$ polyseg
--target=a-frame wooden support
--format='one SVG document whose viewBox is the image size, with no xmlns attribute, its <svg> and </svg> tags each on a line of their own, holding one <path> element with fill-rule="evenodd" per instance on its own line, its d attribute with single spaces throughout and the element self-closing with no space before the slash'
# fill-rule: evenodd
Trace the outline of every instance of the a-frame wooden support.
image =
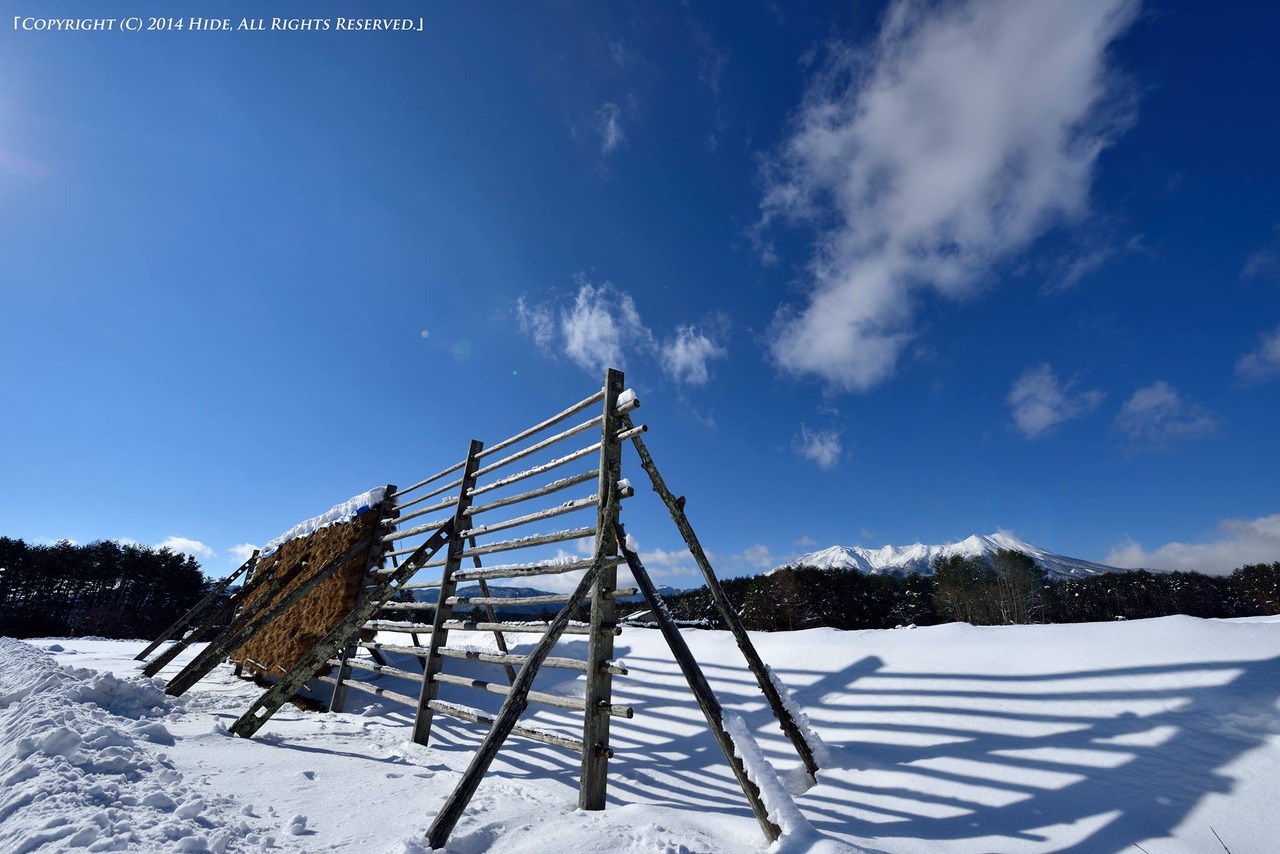
<svg viewBox="0 0 1280 854">
<path fill-rule="evenodd" d="M 383 532 L 383 525 L 374 525 L 369 536 L 351 545 L 341 554 L 307 577 L 305 581 L 273 600 L 276 591 L 283 589 L 301 574 L 306 563 L 305 559 L 283 576 L 277 579 L 267 593 L 246 604 L 228 629 L 213 641 L 182 670 L 167 683 L 165 690 L 170 696 L 180 696 L 211 671 L 231 653 L 331 577 L 348 562 L 362 552 L 368 553 L 380 549 L 379 542 Z M 394 493 L 394 486 L 387 485 L 386 494 Z"/>
<path fill-rule="evenodd" d="M 443 547 L 454 540 L 454 521 L 450 520 L 423 543 L 390 575 L 377 584 L 364 591 L 356 607 L 289 670 L 283 677 L 245 712 L 229 730 L 237 735 L 248 739 L 310 679 L 327 666 L 330 658 L 349 644 L 352 637 L 357 636 L 362 626 L 378 612 L 394 593 L 396 589 L 415 573 Z"/>
<path fill-rule="evenodd" d="M 528 705 L 528 697 L 538 671 L 567 626 L 575 608 L 598 588 L 601 575 L 608 569 L 615 569 L 611 559 L 614 551 L 606 550 L 604 543 L 598 540 L 593 563 L 518 673 L 517 678 L 471 762 L 428 830 L 429 846 L 434 849 L 443 847 L 501 746 L 514 729 L 519 718 Z M 611 530 L 618 519 L 618 502 L 612 487 L 605 501 L 603 521 Z M 607 760 L 607 748 L 598 748 Z M 590 749 L 590 744 L 584 741 L 584 752 Z"/>
<path fill-rule="evenodd" d="M 267 571 L 259 572 L 255 571 L 234 597 L 225 601 L 206 616 L 202 623 L 189 631 L 143 667 L 144 676 L 153 677 L 199 637 L 217 625 L 219 621 L 230 616 L 231 620 L 221 634 L 228 632 L 243 619 L 250 616 L 267 603 L 281 590 L 302 574 L 306 565 L 305 560 L 301 560 L 282 572 L 274 567 Z M 261 590 L 263 595 L 254 597 Z"/>
<path fill-rule="evenodd" d="M 758 786 L 749 776 L 731 735 L 725 727 L 723 709 L 688 646 L 668 612 L 666 607 L 636 553 L 625 546 L 626 536 L 621 524 L 616 523 L 617 535 L 629 568 L 704 715 L 768 841 L 773 843 L 781 834 L 781 829 L 770 816 Z"/>
<path fill-rule="evenodd" d="M 812 747 L 782 698 L 774 677 L 757 652 L 742 623 L 720 584 L 684 510 L 685 498 L 676 496 L 669 490 L 643 440 L 637 435 L 631 438 L 643 468 L 649 477 L 654 490 L 666 506 L 675 524 L 685 541 L 702 574 L 723 621 L 734 637 L 736 643 L 785 734 L 795 748 L 811 778 L 815 780 L 819 768 Z M 622 415 L 624 426 L 631 427 L 630 417 Z"/>
<path fill-rule="evenodd" d="M 453 577 L 461 565 L 461 556 L 465 543 L 460 536 L 451 541 L 436 604 L 432 629 L 415 718 L 412 740 L 418 744 L 427 745 L 433 718 L 431 702 L 437 698 L 439 683 L 436 678 L 440 672 L 443 660 L 440 649 L 447 645 L 448 633 L 447 623 L 452 616 L 451 598 L 456 595 L 456 583 Z M 461 531 L 470 529 L 470 515 L 468 511 L 471 501 L 469 493 L 474 485 L 479 463 L 478 455 L 483 449 L 483 442 L 471 440 L 461 480 L 459 496 L 452 522 L 454 530 Z"/>
<path fill-rule="evenodd" d="M 242 574 L 251 573 L 259 558 L 259 552 L 256 548 L 250 557 L 236 570 L 212 588 L 207 595 L 163 632 L 148 646 L 135 656 L 135 660 L 143 661 L 165 641 L 179 634 L 183 628 L 192 627 L 205 611 L 214 605 L 225 592 Z M 232 599 L 238 598 L 233 594 Z"/>
</svg>

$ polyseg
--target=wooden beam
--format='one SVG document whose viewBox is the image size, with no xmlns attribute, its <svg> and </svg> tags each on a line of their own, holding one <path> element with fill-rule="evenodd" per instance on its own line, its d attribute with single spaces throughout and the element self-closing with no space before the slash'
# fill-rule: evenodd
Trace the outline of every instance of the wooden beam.
<svg viewBox="0 0 1280 854">
<path fill-rule="evenodd" d="M 596 585 L 605 565 L 603 552 L 597 550 L 597 562 L 582 578 L 571 599 L 552 622 L 551 629 L 537 645 L 518 674 L 516 681 L 472 759 L 468 767 L 428 830 L 428 845 L 435 850 L 443 847 L 505 739 L 516 729 L 516 722 L 528 704 L 527 694 L 531 689 L 536 674 L 563 632 L 577 603 L 585 599 Z M 579 749 L 584 753 L 593 748 L 589 745 L 579 745 Z M 616 510 L 609 520 L 616 518 Z"/>
<path fill-rule="evenodd" d="M 267 572 L 255 572 L 252 580 L 242 587 L 237 594 L 211 612 L 200 626 L 192 629 L 143 668 L 144 676 L 153 677 L 197 638 L 210 629 L 221 619 L 234 613 L 230 623 L 212 643 L 216 643 L 235 627 L 267 605 L 276 594 L 300 575 L 306 567 L 305 556 L 281 573 L 274 564 Z M 262 594 L 250 599 L 259 589 L 263 589 Z M 236 647 L 226 647 L 226 655 Z"/>
<path fill-rule="evenodd" d="M 442 660 L 437 651 L 442 646 L 447 645 L 450 618 L 453 611 L 447 600 L 455 594 L 456 585 L 452 577 L 459 568 L 465 541 L 460 535 L 452 538 L 442 575 L 442 584 L 437 602 L 425 665 L 423 680 L 413 728 L 412 739 L 416 744 L 428 745 L 432 720 L 431 701 L 437 698 L 438 684 L 434 677 L 439 672 Z M 469 507 L 471 502 L 468 492 L 475 482 L 475 474 L 479 466 L 478 456 L 484 444 L 477 440 L 471 440 L 459 489 L 459 498 L 451 525 L 458 532 L 470 527 Z"/>
<path fill-rule="evenodd" d="M 356 607 L 289 670 L 277 683 L 252 705 L 230 729 L 236 735 L 246 738 L 250 737 L 311 678 L 320 672 L 339 649 L 346 645 L 368 620 L 395 591 L 396 587 L 417 572 L 429 557 L 453 539 L 454 524 L 450 521 L 419 547 L 418 551 L 397 569 L 396 573 L 381 586 L 364 592 Z"/>
<path fill-rule="evenodd" d="M 617 566 L 602 567 L 591 590 L 590 633 L 588 642 L 587 677 L 584 695 L 586 702 L 582 739 L 585 747 L 582 758 L 578 805 L 583 810 L 603 810 L 606 805 L 610 718 L 606 710 L 611 704 L 612 677 L 606 666 L 614 657 L 614 629 L 616 625 L 616 602 L 605 593 L 617 587 Z M 597 510 L 595 537 L 597 558 L 613 557 L 619 551 L 615 528 L 620 506 L 621 442 L 617 437 L 621 423 L 617 408 L 618 396 L 625 390 L 624 375 L 619 370 L 610 369 L 606 372 L 601 430 L 599 476 L 597 494 L 600 500 Z"/>
<path fill-rule="evenodd" d="M 631 439 L 640 459 L 642 467 L 649 476 L 654 490 L 665 504 L 702 574 L 723 621 L 732 634 L 750 670 L 767 700 L 784 733 L 793 745 L 811 777 L 815 779 L 819 768 L 812 747 L 787 707 L 767 667 L 761 659 L 736 612 L 720 584 L 684 510 L 685 500 L 677 497 L 669 490 L 645 444 L 638 435 Z M 623 424 L 630 426 L 629 416 L 622 415 Z"/>
<path fill-rule="evenodd" d="M 173 637 L 192 622 L 221 596 L 240 575 L 251 571 L 259 556 L 259 550 L 255 549 L 250 557 L 234 572 L 220 582 L 199 602 L 178 619 L 134 658 L 139 661 L 145 660 L 161 643 Z"/>
<path fill-rule="evenodd" d="M 625 546 L 626 536 L 621 524 L 616 523 L 616 534 L 629 567 L 667 642 L 715 737 L 734 773 L 767 839 L 771 843 L 781 836 L 781 829 L 770 817 L 761 797 L 759 787 L 750 779 L 734 745 L 732 737 L 724 727 L 723 710 L 688 646 L 684 640 L 637 555 Z"/>
</svg>

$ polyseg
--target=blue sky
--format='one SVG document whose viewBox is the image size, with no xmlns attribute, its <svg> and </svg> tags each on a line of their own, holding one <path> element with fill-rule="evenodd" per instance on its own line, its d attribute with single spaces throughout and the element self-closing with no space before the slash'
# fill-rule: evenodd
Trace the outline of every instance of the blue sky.
<svg viewBox="0 0 1280 854">
<path fill-rule="evenodd" d="M 1273 50 L 1280 14 L 1272 5 L 1129 2 L 446 4 L 390 1 L 359 5 L 361 15 L 423 18 L 423 32 L 46 32 L 0 23 L 0 535 L 185 544 L 215 576 L 239 564 L 239 551 L 378 483 L 409 483 L 461 458 L 470 437 L 495 441 L 591 393 L 609 363 L 623 368 L 642 399 L 649 444 L 724 576 L 756 571 L 825 545 L 938 543 L 1002 529 L 1056 552 L 1118 565 L 1227 571 L 1245 561 L 1280 560 L 1277 417 L 1280 388 L 1280 66 Z M 288 10 L 255 2 L 60 2 L 57 15 L 259 17 Z M 670 584 L 694 583 L 677 534 L 654 502 L 635 502 L 626 516 L 653 569 Z M 356 14 L 351 3 L 310 2 L 303 13 L 321 20 Z M 49 4 L 15 0 L 14 16 L 48 16 Z"/>
</svg>

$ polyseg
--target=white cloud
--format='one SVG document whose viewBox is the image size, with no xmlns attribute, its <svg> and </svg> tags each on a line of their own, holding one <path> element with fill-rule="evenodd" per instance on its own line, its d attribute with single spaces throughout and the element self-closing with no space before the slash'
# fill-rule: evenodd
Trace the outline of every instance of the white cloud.
<svg viewBox="0 0 1280 854">
<path fill-rule="evenodd" d="M 600 107 L 594 118 L 594 127 L 601 139 L 600 154 L 605 155 L 612 153 L 625 141 L 625 135 L 621 123 L 621 110 L 615 103 L 607 102 Z"/>
<path fill-rule="evenodd" d="M 779 562 L 772 555 L 768 547 L 761 544 L 754 544 L 744 550 L 741 556 L 742 560 L 752 567 L 758 569 L 768 569 L 778 565 Z"/>
<path fill-rule="evenodd" d="M 817 545 L 817 541 L 811 537 L 805 535 L 795 540 L 793 544 L 798 547 L 805 548 L 811 548 Z"/>
<path fill-rule="evenodd" d="M 180 536 L 170 536 L 154 547 L 158 549 L 167 549 L 176 553 L 183 553 L 198 558 L 208 558 L 213 557 L 215 553 L 213 549 L 201 542 Z"/>
<path fill-rule="evenodd" d="M 248 543 L 243 543 L 231 547 L 229 551 L 239 564 L 242 564 L 250 558 L 255 550 L 260 549 L 256 545 Z"/>
<path fill-rule="evenodd" d="M 586 370 L 597 373 L 608 367 L 625 368 L 624 346 L 645 349 L 652 349 L 652 335 L 642 322 L 632 297 L 608 283 L 598 286 L 582 281 L 572 306 L 560 312 L 559 329 L 562 336 L 564 352 L 573 362 Z"/>
<path fill-rule="evenodd" d="M 1198 543 L 1172 542 L 1148 552 L 1132 540 L 1114 550 L 1105 558 L 1104 563 L 1117 567 L 1196 571 L 1213 574 L 1225 574 L 1242 565 L 1280 561 L 1280 513 L 1250 520 L 1227 519 L 1219 523 L 1220 536 L 1210 542 Z"/>
<path fill-rule="evenodd" d="M 538 346 L 544 349 L 550 348 L 556 329 L 555 319 L 551 311 L 545 306 L 530 306 L 522 296 L 517 299 L 516 310 L 521 329 L 525 333 L 531 335 Z"/>
<path fill-rule="evenodd" d="M 549 352 L 561 352 L 584 370 L 596 373 L 607 367 L 626 368 L 628 356 L 656 357 L 662 369 L 678 384 L 705 385 L 710 379 L 709 363 L 727 356 L 727 349 L 719 342 L 727 333 L 729 321 L 724 315 L 714 314 L 700 324 L 678 324 L 675 334 L 659 344 L 652 331 L 644 323 L 631 295 L 608 282 L 596 286 L 579 277 L 577 291 L 571 303 L 557 309 L 547 304 L 530 304 L 523 296 L 516 301 L 515 310 L 521 330 L 532 337 L 539 347 Z"/>
<path fill-rule="evenodd" d="M 1273 332 L 1263 334 L 1256 349 L 1241 356 L 1236 365 L 1236 373 L 1242 379 L 1249 382 L 1263 382 L 1280 377 L 1280 324 Z"/>
<path fill-rule="evenodd" d="M 1049 364 L 1044 363 L 1026 369 L 1014 383 L 1007 398 L 1017 430 L 1028 438 L 1035 438 L 1056 424 L 1086 415 L 1097 408 L 1105 396 L 1103 392 L 1096 390 L 1072 392 L 1073 383 L 1062 384 Z"/>
<path fill-rule="evenodd" d="M 690 325 L 678 326 L 675 337 L 663 343 L 660 355 L 663 368 L 675 381 L 692 385 L 705 385 L 709 380 L 708 362 L 714 359 L 724 358 L 728 352 L 707 334 Z"/>
<path fill-rule="evenodd" d="M 1268 245 L 1256 251 L 1247 258 L 1240 274 L 1240 278 L 1264 277 L 1280 271 L 1280 252 Z"/>
<path fill-rule="evenodd" d="M 842 452 L 842 446 L 839 432 L 835 430 L 811 430 L 802 423 L 800 432 L 793 440 L 793 446 L 803 458 L 813 461 L 822 469 L 830 469 L 838 463 Z"/>
<path fill-rule="evenodd" d="M 1115 420 L 1115 428 L 1127 434 L 1133 443 L 1155 450 L 1162 450 L 1172 443 L 1202 438 L 1214 434 L 1219 426 L 1217 419 L 1203 407 L 1182 397 L 1170 384 L 1162 380 L 1138 390 L 1125 402 Z"/>
<path fill-rule="evenodd" d="M 889 378 L 912 335 L 918 293 L 931 290 L 954 298 L 972 292 L 998 262 L 1024 247 L 1055 224 L 1085 214 L 1096 159 L 1131 116 L 1118 96 L 1123 90 L 1108 65 L 1107 48 L 1135 18 L 1137 0 L 1089 0 L 964 2 L 935 5 L 898 0 L 886 12 L 880 36 L 868 52 L 835 46 L 802 104 L 792 134 L 765 170 L 766 188 L 757 233 L 779 218 L 823 223 L 811 265 L 813 287 L 807 305 L 787 307 L 774 319 L 771 348 L 778 365 L 791 373 L 815 375 L 842 390 L 865 390 Z"/>
</svg>

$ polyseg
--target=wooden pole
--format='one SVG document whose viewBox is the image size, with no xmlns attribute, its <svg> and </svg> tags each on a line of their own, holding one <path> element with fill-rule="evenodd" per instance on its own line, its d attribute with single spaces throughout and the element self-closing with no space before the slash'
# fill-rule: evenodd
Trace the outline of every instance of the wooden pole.
<svg viewBox="0 0 1280 854">
<path fill-rule="evenodd" d="M 329 578 L 343 565 L 362 551 L 370 548 L 368 542 L 359 542 L 351 546 L 341 555 L 324 566 L 296 587 L 265 608 L 255 608 L 242 614 L 229 629 L 212 642 L 166 685 L 166 694 L 178 697 L 206 675 L 232 651 L 243 644 Z M 264 595 L 263 600 L 270 598 Z"/>
<path fill-rule="evenodd" d="M 591 592 L 590 632 L 588 645 L 583 732 L 583 749 L 578 806 L 584 810 L 604 810 L 606 802 L 610 725 L 610 717 L 605 710 L 611 703 L 612 674 L 607 671 L 607 664 L 614 656 L 613 630 L 616 625 L 616 605 L 614 599 L 606 594 L 616 588 L 617 566 L 611 564 L 601 569 Z M 624 374 L 609 368 L 605 377 L 602 424 L 601 451 L 597 495 L 599 500 L 595 541 L 598 561 L 616 555 L 618 546 L 613 526 L 608 520 L 618 518 L 619 492 L 617 485 L 621 475 L 621 444 L 617 437 L 620 421 L 616 410 L 618 397 L 625 389 Z"/>
<path fill-rule="evenodd" d="M 369 546 L 363 578 L 367 580 L 372 578 L 376 570 L 381 567 L 387 547 L 383 543 L 383 534 L 394 530 L 398 513 L 393 500 L 389 498 L 385 500 L 388 512 L 371 531 L 369 537 Z M 346 693 L 346 682 L 349 678 L 351 669 L 348 659 L 355 656 L 359 637 L 357 633 L 344 647 L 339 656 L 340 663 L 333 684 L 329 707 L 330 711 L 341 712 L 345 705 Z M 395 495 L 396 486 L 388 484 L 384 492 L 385 497 Z M 357 594 L 357 605 L 360 600 Z"/>
<path fill-rule="evenodd" d="M 136 656 L 135 660 L 141 661 L 146 659 L 160 644 L 178 634 L 182 628 L 190 624 L 221 595 L 225 592 L 240 575 L 251 571 L 259 556 L 259 550 L 255 549 L 250 557 L 238 569 L 215 586 L 202 600 L 157 637 L 154 641 Z"/>
<path fill-rule="evenodd" d="M 539 669 L 562 634 L 579 602 L 583 601 L 599 584 L 599 578 L 605 572 L 607 554 L 598 546 L 594 563 L 581 580 L 570 599 L 552 622 L 547 632 L 521 668 L 487 735 L 483 739 L 466 770 L 428 830 L 428 844 L 433 849 L 443 848 L 488 768 L 528 704 L 528 694 Z M 608 518 L 611 527 L 616 518 L 616 503 L 610 502 Z M 583 754 L 591 752 L 592 744 L 583 742 Z"/>
<path fill-rule="evenodd" d="M 297 562 L 283 573 L 277 572 L 274 566 L 265 572 L 254 572 L 253 577 L 236 594 L 212 611 L 199 626 L 191 630 L 145 666 L 142 673 L 149 677 L 154 676 L 197 638 L 213 627 L 217 622 L 229 614 L 233 615 L 230 623 L 219 636 L 224 635 L 243 618 L 247 617 L 271 600 L 276 593 L 301 574 L 306 564 L 305 559 Z M 249 600 L 259 589 L 263 589 L 262 595 Z"/>
<path fill-rule="evenodd" d="M 723 710 L 688 646 L 674 623 L 637 555 L 625 546 L 625 533 L 619 522 L 616 526 L 618 540 L 629 567 L 670 648 L 712 731 L 735 775 L 768 841 L 773 843 L 781 834 L 781 829 L 769 816 L 758 787 L 749 777 L 735 747 L 732 737 L 724 727 Z"/>
<path fill-rule="evenodd" d="M 778 689 L 750 639 L 741 621 L 720 584 L 684 510 L 685 501 L 683 497 L 678 498 L 669 490 L 643 440 L 637 435 L 631 438 L 643 468 L 650 478 L 654 491 L 660 496 L 686 543 L 702 574 L 723 621 L 734 637 L 736 643 L 785 734 L 792 743 L 810 776 L 815 779 L 819 768 L 812 748 L 784 702 Z M 630 417 L 624 414 L 622 420 L 625 426 L 631 427 Z"/>
<path fill-rule="evenodd" d="M 358 635 L 360 629 L 381 607 L 400 585 L 420 569 L 427 560 L 454 537 L 453 521 L 450 520 L 418 548 L 411 557 L 377 587 L 366 591 L 355 608 L 307 653 L 270 689 L 250 707 L 229 730 L 237 735 L 248 739 L 311 678 L 324 668 L 336 652 Z"/>
<path fill-rule="evenodd" d="M 463 548 L 465 541 L 461 535 L 451 539 L 445 566 L 442 571 L 442 582 L 435 608 L 432 633 L 429 643 L 419 700 L 411 739 L 417 744 L 426 745 L 429 739 L 433 713 L 430 703 L 437 698 L 438 684 L 434 677 L 440 670 L 443 659 L 438 650 L 447 644 L 449 630 L 446 625 L 452 614 L 452 607 L 447 600 L 455 594 L 456 585 L 452 576 L 460 567 Z M 484 444 L 477 440 L 471 440 L 461 481 L 459 497 L 452 523 L 453 529 L 459 533 L 470 527 L 469 509 L 471 502 L 469 492 L 475 482 L 475 473 L 479 466 L 479 456 Z"/>
</svg>

